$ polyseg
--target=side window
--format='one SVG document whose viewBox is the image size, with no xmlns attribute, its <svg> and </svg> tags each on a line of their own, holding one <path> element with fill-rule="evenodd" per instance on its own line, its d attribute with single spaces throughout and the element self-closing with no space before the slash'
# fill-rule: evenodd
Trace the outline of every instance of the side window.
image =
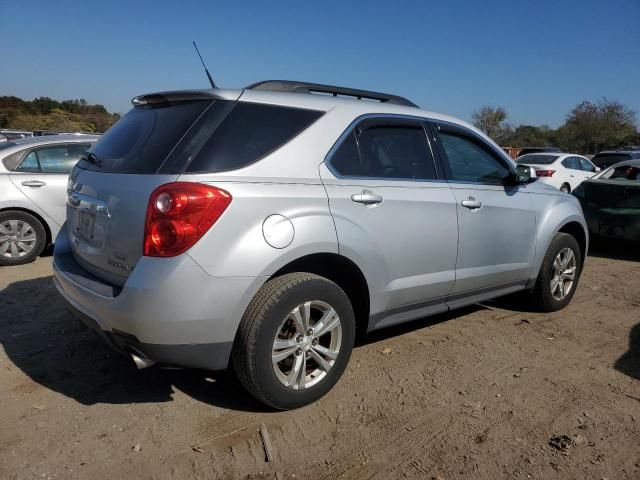
<svg viewBox="0 0 640 480">
<path fill-rule="evenodd" d="M 70 173 L 74 165 L 79 161 L 83 154 L 91 146 L 88 144 L 79 144 L 75 145 L 59 145 L 42 148 L 37 151 L 41 169 L 45 173 Z"/>
<path fill-rule="evenodd" d="M 502 185 L 505 179 L 512 171 L 489 151 L 465 136 L 446 132 L 440 132 L 439 136 L 443 148 L 446 154 L 452 181 L 482 183 Z"/>
<path fill-rule="evenodd" d="M 352 131 L 343 141 L 337 150 L 333 154 L 330 160 L 330 165 L 339 175 L 347 177 L 361 177 L 365 176 L 359 154 L 355 138 L 355 134 Z"/>
<path fill-rule="evenodd" d="M 359 134 L 359 144 L 365 171 L 367 177 L 399 179 L 433 180 L 437 178 L 434 162 L 425 133 L 421 125 L 417 123 L 415 127 L 402 125 L 373 125 Z"/>
<path fill-rule="evenodd" d="M 22 160 L 20 164 L 16 169 L 16 171 L 23 172 L 40 172 L 40 167 L 39 167 L 37 155 L 35 151 L 32 151 Z"/>
<path fill-rule="evenodd" d="M 581 170 L 581 168 L 579 160 L 577 157 L 568 157 L 561 162 L 564 167 L 569 169 L 580 170 Z"/>
<path fill-rule="evenodd" d="M 588 161 L 584 159 L 580 158 L 579 159 L 580 163 L 583 171 L 591 172 L 595 172 L 595 167 Z"/>
</svg>

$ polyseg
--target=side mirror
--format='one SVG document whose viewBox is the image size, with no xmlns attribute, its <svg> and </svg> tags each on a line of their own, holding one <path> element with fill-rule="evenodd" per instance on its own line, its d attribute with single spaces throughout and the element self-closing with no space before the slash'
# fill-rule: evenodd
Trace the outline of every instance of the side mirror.
<svg viewBox="0 0 640 480">
<path fill-rule="evenodd" d="M 601 168 L 597 167 L 595 167 L 595 173 L 599 173 L 601 170 Z"/>
<path fill-rule="evenodd" d="M 516 169 L 516 173 L 510 176 L 512 185 L 527 184 L 535 181 L 537 177 L 535 169 L 529 166 L 525 165 L 517 165 Z"/>
</svg>

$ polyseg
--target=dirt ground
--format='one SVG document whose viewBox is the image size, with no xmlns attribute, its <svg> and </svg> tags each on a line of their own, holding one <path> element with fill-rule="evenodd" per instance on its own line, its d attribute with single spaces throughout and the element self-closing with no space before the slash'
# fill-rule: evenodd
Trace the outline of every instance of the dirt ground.
<svg viewBox="0 0 640 480">
<path fill-rule="evenodd" d="M 107 349 L 100 340 L 67 313 L 51 282 L 51 257 L 23 267 L 0 268 L 0 479 L 45 478 L 137 479 L 194 478 L 296 478 L 419 479 L 512 478 L 640 479 L 640 247 L 607 244 L 594 247 L 572 305 L 552 315 L 519 311 L 512 300 L 482 305 L 373 334 L 356 348 L 343 379 L 329 395 L 313 405 L 291 412 L 272 412 L 250 399 L 230 373 L 153 369 L 138 371 L 125 359 Z M 258 428 L 263 422 L 269 431 L 275 459 L 267 463 Z"/>
</svg>

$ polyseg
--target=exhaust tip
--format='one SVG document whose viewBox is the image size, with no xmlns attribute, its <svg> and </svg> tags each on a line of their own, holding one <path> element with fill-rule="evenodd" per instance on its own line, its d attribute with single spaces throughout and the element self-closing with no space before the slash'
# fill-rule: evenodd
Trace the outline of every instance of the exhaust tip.
<svg viewBox="0 0 640 480">
<path fill-rule="evenodd" d="M 156 363 L 153 360 L 146 358 L 135 352 L 130 352 L 129 354 L 138 370 L 153 366 Z"/>
</svg>

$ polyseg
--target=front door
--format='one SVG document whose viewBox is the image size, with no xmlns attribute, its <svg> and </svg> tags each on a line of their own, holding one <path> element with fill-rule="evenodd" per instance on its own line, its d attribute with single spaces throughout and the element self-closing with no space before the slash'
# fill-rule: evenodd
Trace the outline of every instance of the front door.
<svg viewBox="0 0 640 480">
<path fill-rule="evenodd" d="M 535 248 L 536 217 L 532 200 L 525 185 L 507 186 L 505 180 L 516 171 L 508 160 L 502 157 L 491 144 L 475 133 L 464 128 L 443 123 L 436 125 L 440 150 L 450 187 L 456 200 L 459 230 L 458 255 L 456 266 L 456 280 L 451 292 L 453 298 L 484 291 L 488 292 L 501 289 L 520 288 L 527 282 L 531 274 Z"/>
<path fill-rule="evenodd" d="M 456 203 L 451 190 L 438 171 L 423 124 L 417 119 L 383 117 L 365 120 L 348 132 L 334 148 L 321 168 L 321 176 L 329 198 L 330 209 L 335 222 L 340 252 L 357 263 L 365 274 L 369 283 L 372 321 L 372 328 L 404 321 L 410 316 L 433 313 L 447 309 L 444 301 L 453 284 L 458 237 Z"/>
</svg>

